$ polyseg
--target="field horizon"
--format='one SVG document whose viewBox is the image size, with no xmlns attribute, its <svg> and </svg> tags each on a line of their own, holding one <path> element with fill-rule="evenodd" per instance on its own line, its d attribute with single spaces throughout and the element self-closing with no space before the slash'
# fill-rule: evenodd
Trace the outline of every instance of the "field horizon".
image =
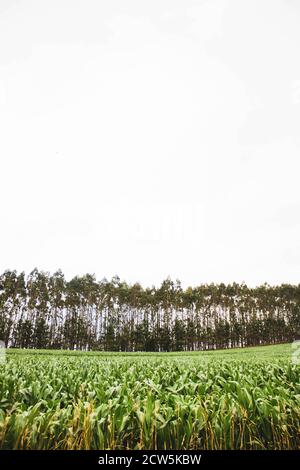
<svg viewBox="0 0 300 470">
<path fill-rule="evenodd" d="M 82 356 L 91 356 L 109 357 L 113 356 L 118 357 L 158 357 L 173 357 L 177 356 L 182 357 L 189 356 L 202 358 L 214 356 L 220 358 L 223 356 L 227 357 L 240 355 L 244 358 L 248 355 L 254 355 L 258 358 L 259 357 L 267 359 L 269 357 L 291 358 L 293 343 L 285 342 L 285 343 L 255 346 L 239 347 L 220 349 L 213 349 L 189 351 L 163 351 L 159 352 L 153 351 L 104 351 L 92 350 L 88 351 L 65 349 L 43 349 L 21 348 L 7 348 L 5 350 L 8 355 L 35 355 Z"/>
</svg>

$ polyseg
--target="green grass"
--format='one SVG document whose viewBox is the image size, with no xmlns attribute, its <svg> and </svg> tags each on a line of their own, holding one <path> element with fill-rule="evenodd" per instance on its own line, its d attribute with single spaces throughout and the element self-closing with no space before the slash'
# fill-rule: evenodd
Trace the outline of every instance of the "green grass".
<svg viewBox="0 0 300 470">
<path fill-rule="evenodd" d="M 300 445 L 300 367 L 291 363 L 291 344 L 230 350 L 181 353 L 115 353 L 31 350 L 8 350 L 6 363 L 0 365 L 0 448 L 8 449 L 298 449 Z"/>
<path fill-rule="evenodd" d="M 65 356 L 82 356 L 80 357 L 94 356 L 102 358 L 121 358 L 119 357 L 136 358 L 144 357 L 153 358 L 163 358 L 174 357 L 179 358 L 192 357 L 202 359 L 208 357 L 218 359 L 244 359 L 247 357 L 268 359 L 277 358 L 290 359 L 291 355 L 291 344 L 281 344 L 277 345 L 229 349 L 218 350 L 200 351 L 164 352 L 159 353 L 155 352 L 113 352 L 91 351 L 86 352 L 80 351 L 63 350 L 35 349 L 8 349 L 6 353 L 10 356 L 19 355 L 32 355 Z"/>
</svg>

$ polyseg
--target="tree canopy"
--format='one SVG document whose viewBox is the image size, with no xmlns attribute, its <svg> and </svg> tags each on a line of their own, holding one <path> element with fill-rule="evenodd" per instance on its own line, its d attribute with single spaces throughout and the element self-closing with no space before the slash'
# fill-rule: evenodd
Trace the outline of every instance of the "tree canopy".
<svg viewBox="0 0 300 470">
<path fill-rule="evenodd" d="M 251 289 L 245 284 L 207 284 L 183 289 L 179 281 L 175 282 L 168 278 L 158 287 L 144 288 L 138 283 L 130 285 L 115 276 L 109 282 L 106 278 L 99 282 L 93 275 L 76 276 L 68 282 L 60 270 L 52 274 L 35 269 L 28 275 L 7 270 L 0 277 L 0 337 L 8 347 L 94 350 L 117 351 L 165 351 L 198 350 L 264 345 L 292 341 L 300 335 L 300 286 L 284 284 L 278 286 L 262 285 Z"/>
</svg>

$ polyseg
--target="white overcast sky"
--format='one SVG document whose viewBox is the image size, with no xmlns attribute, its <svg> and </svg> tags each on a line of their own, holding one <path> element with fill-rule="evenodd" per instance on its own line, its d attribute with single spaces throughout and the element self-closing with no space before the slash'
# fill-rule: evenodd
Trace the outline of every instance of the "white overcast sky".
<svg viewBox="0 0 300 470">
<path fill-rule="evenodd" d="M 93 273 L 99 279 L 117 274 L 129 282 L 139 281 L 144 285 L 158 284 L 166 277 L 179 278 L 184 286 L 210 282 L 245 282 L 249 284 L 299 282 L 300 258 L 300 1 L 294 0 L 0 0 L 0 271 L 11 269 L 30 271 L 35 267 L 52 272 L 61 268 L 68 278 L 76 274 Z"/>
</svg>

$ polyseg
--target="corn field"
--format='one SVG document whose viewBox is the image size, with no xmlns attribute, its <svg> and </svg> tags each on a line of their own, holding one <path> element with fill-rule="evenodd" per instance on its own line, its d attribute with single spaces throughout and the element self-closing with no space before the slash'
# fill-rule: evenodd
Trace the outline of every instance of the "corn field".
<svg viewBox="0 0 300 470">
<path fill-rule="evenodd" d="M 292 364 L 288 358 L 281 354 L 281 345 L 267 348 L 260 348 L 265 352 L 261 356 L 253 349 L 245 350 L 245 354 L 224 354 L 220 352 L 169 355 L 149 354 L 133 355 L 83 354 L 30 353 L 19 351 L 9 354 L 6 362 L 0 365 L 0 449 L 7 449 L 300 449 L 300 367 Z"/>
</svg>

